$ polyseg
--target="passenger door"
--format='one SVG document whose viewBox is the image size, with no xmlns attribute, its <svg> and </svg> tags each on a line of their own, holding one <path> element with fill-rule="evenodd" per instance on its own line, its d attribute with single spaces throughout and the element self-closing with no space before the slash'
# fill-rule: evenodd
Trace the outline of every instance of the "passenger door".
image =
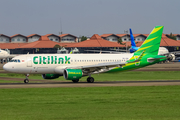
<svg viewBox="0 0 180 120">
<path fill-rule="evenodd" d="M 28 56 L 26 59 L 27 61 L 27 67 L 32 67 L 32 61 L 31 57 Z"/>
</svg>

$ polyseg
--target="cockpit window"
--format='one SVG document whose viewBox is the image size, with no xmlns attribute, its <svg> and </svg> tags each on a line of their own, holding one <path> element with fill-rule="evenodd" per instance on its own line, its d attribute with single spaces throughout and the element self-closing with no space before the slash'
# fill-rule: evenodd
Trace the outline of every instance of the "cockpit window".
<svg viewBox="0 0 180 120">
<path fill-rule="evenodd" d="M 16 62 L 20 63 L 20 60 L 18 59 L 13 59 L 8 62 Z"/>
</svg>

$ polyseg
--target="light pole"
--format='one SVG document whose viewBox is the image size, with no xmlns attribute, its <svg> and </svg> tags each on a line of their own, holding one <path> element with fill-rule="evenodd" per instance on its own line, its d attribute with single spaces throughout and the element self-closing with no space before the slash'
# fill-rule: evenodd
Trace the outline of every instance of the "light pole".
<svg viewBox="0 0 180 120">
<path fill-rule="evenodd" d="M 128 30 L 124 30 L 124 32 L 126 35 L 126 53 L 127 51 L 127 38 Z"/>
</svg>

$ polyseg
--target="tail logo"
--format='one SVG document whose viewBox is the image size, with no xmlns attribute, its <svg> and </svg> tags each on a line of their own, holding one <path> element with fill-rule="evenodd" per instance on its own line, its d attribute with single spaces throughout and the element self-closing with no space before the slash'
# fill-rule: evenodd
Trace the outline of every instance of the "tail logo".
<svg viewBox="0 0 180 120">
<path fill-rule="evenodd" d="M 140 65 L 140 61 L 138 62 L 137 63 L 136 61 L 135 66 L 139 66 Z"/>
</svg>

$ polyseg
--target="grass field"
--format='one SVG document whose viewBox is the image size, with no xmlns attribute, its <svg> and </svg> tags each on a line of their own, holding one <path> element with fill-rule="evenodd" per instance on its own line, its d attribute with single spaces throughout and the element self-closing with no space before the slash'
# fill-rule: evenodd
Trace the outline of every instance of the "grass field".
<svg viewBox="0 0 180 120">
<path fill-rule="evenodd" d="M 0 80 L 0 83 L 22 83 L 22 81 L 12 81 L 4 80 Z"/>
<path fill-rule="evenodd" d="M 3 120 L 49 120 L 47 119 L 56 120 L 121 120 L 159 120 L 180 120 L 180 108 L 179 110 L 180 102 L 180 86 L 150 86 L 148 87 L 108 87 L 74 88 L 36 88 L 14 89 L 0 89 L 0 119 Z"/>
<path fill-rule="evenodd" d="M 142 80 L 179 80 L 180 78 L 180 71 L 143 71 L 129 71 L 127 72 L 111 73 L 107 73 L 95 74 L 91 76 L 95 78 L 95 81 L 125 81 Z M 7 73 L 2 73 L 1 72 L 0 77 L 6 77 L 21 78 L 25 78 L 25 75 L 21 74 Z M 29 80 L 34 79 L 44 80 L 40 74 L 34 74 L 32 75 L 30 74 Z M 52 79 L 55 80 L 66 81 L 63 76 L 60 77 L 56 79 Z M 86 81 L 86 78 L 88 77 L 83 77 L 79 80 L 82 81 Z M 4 82 L 4 80 L 0 80 L 0 82 Z"/>
</svg>

